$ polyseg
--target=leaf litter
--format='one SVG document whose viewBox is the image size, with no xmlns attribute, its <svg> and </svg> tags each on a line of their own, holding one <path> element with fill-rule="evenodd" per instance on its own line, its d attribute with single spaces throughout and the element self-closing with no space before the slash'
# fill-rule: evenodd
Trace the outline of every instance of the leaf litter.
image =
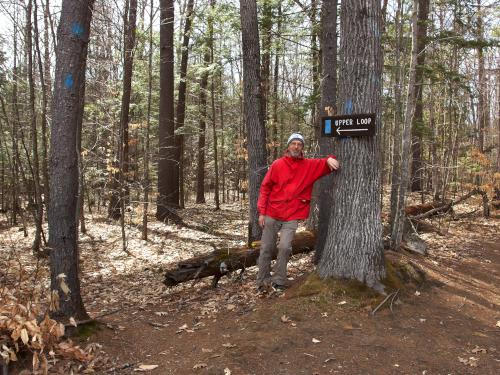
<svg viewBox="0 0 500 375">
<path fill-rule="evenodd" d="M 186 228 L 179 230 L 178 226 L 154 222 L 150 223 L 150 239 L 146 242 L 140 240 L 140 230 L 129 223 L 128 230 L 128 250 L 135 256 L 127 257 L 121 249 L 119 226 L 109 224 L 105 221 L 93 221 L 92 225 L 88 225 L 89 233 L 80 237 L 80 245 L 82 257 L 82 283 L 85 287 L 83 296 L 86 308 L 92 317 L 111 313 L 109 325 L 125 330 L 129 324 L 121 320 L 122 325 L 113 320 L 113 313 L 118 306 L 120 315 L 127 314 L 136 320 L 148 312 L 160 318 L 169 318 L 190 309 L 198 320 L 211 323 L 219 319 L 222 310 L 237 314 L 252 311 L 259 302 L 253 294 L 253 281 L 255 270 L 248 269 L 245 276 L 248 281 L 239 285 L 237 294 L 228 293 L 224 289 L 226 284 L 233 281 L 226 279 L 221 280 L 222 289 L 216 290 L 207 289 L 210 280 L 204 280 L 194 289 L 187 285 L 181 285 L 168 289 L 163 286 L 163 270 L 179 261 L 211 251 L 214 243 L 229 243 L 228 239 Z M 458 248 L 452 237 L 438 238 L 427 236 L 432 261 L 446 262 L 443 251 Z M 242 216 L 240 220 L 221 220 L 217 223 L 219 231 L 225 230 L 224 225 L 233 226 L 227 233 L 235 233 L 241 238 L 235 238 L 232 245 L 240 245 L 245 232 L 246 218 Z M 308 273 L 313 268 L 309 256 L 297 256 L 290 262 L 290 271 L 296 274 Z M 19 262 L 10 262 L 13 274 L 21 272 L 29 273 L 35 271 L 36 266 L 29 251 L 22 251 L 23 267 L 19 267 Z M 112 360 L 97 348 L 87 358 L 88 363 L 97 355 L 102 356 L 94 362 L 95 369 L 110 368 L 115 365 Z M 25 243 L 25 250 L 29 249 L 29 242 L 13 231 L 8 232 L 16 243 Z M 41 369 L 50 357 L 41 356 L 35 352 L 37 365 Z M 48 279 L 48 270 L 45 264 L 39 268 L 39 276 Z M 54 345 L 53 355 L 63 357 L 60 345 Z M 87 348 L 81 349 L 76 344 L 70 343 L 77 349 L 73 354 L 75 361 L 80 350 L 84 353 Z M 471 363 L 477 362 L 476 357 L 467 357 L 468 365 L 474 367 Z M 18 340 L 22 342 L 26 337 L 20 328 Z M 48 284 L 42 284 L 41 290 L 47 291 Z M 459 251 L 455 251 L 457 256 L 465 256 Z M 69 346 L 62 345 L 70 354 Z M 160 312 L 154 307 L 163 306 Z M 190 330 L 188 325 L 182 332 Z M 194 321 L 191 332 L 196 328 Z M 487 221 L 481 225 L 490 225 Z M 500 327 L 500 320 L 495 326 Z M 24 328 L 28 334 L 30 329 Z M 323 317 L 329 317 L 327 312 Z M 25 284 L 29 284 L 26 277 Z"/>
</svg>

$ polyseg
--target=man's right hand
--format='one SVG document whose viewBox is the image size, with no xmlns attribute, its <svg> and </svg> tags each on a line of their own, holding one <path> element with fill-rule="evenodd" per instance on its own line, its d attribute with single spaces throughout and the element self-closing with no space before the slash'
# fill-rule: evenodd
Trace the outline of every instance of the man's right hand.
<svg viewBox="0 0 500 375">
<path fill-rule="evenodd" d="M 260 225 L 263 229 L 265 222 L 265 217 L 264 215 L 260 215 L 258 219 L 259 226 Z"/>
</svg>

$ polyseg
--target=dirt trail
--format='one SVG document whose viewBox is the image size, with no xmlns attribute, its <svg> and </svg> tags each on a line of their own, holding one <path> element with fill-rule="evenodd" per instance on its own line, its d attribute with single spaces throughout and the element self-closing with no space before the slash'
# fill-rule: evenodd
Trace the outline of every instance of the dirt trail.
<svg viewBox="0 0 500 375">
<path fill-rule="evenodd" d="M 102 328 L 92 339 L 102 344 L 110 360 L 104 368 L 112 373 L 131 373 L 142 364 L 159 365 L 151 374 L 413 374 L 500 374 L 499 332 L 500 307 L 500 238 L 493 227 L 478 229 L 475 225 L 467 230 L 467 238 L 451 249 L 445 243 L 431 250 L 428 258 L 417 258 L 428 275 L 428 280 L 422 288 L 406 291 L 393 306 L 393 311 L 385 307 L 372 316 L 373 306 L 362 307 L 348 296 L 339 295 L 329 300 L 316 295 L 302 296 L 301 289 L 307 273 L 312 267 L 309 258 L 303 256 L 291 270 L 296 279 L 284 295 L 259 298 L 253 294 L 253 283 L 250 276 L 242 283 L 227 282 L 217 291 L 206 285 L 196 286 L 191 290 L 183 290 L 145 307 L 134 306 L 103 319 L 112 328 Z M 452 229 L 447 237 L 455 235 Z"/>
</svg>

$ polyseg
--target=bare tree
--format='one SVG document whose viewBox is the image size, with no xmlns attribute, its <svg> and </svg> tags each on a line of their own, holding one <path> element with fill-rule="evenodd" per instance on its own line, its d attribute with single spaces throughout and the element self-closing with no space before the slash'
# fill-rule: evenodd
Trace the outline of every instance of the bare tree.
<svg viewBox="0 0 500 375">
<path fill-rule="evenodd" d="M 78 180 L 78 152 L 77 145 L 79 116 L 82 115 L 81 106 L 83 102 L 81 97 L 85 83 L 86 58 L 94 0 L 83 1 L 79 0 L 63 0 L 57 39 L 56 68 L 55 75 L 50 160 L 50 189 L 51 199 L 49 209 L 49 234 L 51 285 L 53 297 L 58 299 L 60 308 L 56 315 L 66 318 L 73 317 L 77 320 L 88 319 L 80 293 L 77 220 Z"/>
</svg>

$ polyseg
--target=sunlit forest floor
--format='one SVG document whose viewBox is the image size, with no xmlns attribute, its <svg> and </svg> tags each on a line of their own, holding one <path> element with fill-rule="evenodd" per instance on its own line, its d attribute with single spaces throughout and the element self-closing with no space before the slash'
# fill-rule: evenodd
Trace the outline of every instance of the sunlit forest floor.
<svg viewBox="0 0 500 375">
<path fill-rule="evenodd" d="M 84 363 L 57 357 L 48 364 L 48 373 L 129 374 L 139 372 L 155 374 L 485 374 L 498 374 L 500 369 L 500 221 L 497 216 L 485 220 L 479 211 L 459 220 L 442 218 L 431 221 L 442 233 L 423 233 L 429 253 L 426 257 L 405 253 L 400 255 L 419 265 L 427 273 L 424 284 L 409 284 L 374 313 L 383 298 L 366 298 L 339 284 L 329 288 L 322 287 L 313 272 L 312 254 L 295 255 L 289 265 L 290 287 L 285 293 L 259 296 L 254 291 L 255 267 L 247 269 L 241 279 L 234 275 L 222 278 L 217 289 L 212 288 L 209 279 L 168 288 L 163 285 L 164 270 L 187 258 L 209 252 L 215 247 L 243 245 L 246 236 L 247 208 L 235 203 L 216 211 L 208 205 L 191 205 L 180 213 L 186 221 L 205 225 L 207 232 L 151 221 L 148 241 L 141 240 L 141 229 L 133 223 L 140 220 L 139 214 L 127 224 L 127 253 L 123 251 L 119 223 L 108 221 L 102 214 L 86 215 L 87 233 L 80 236 L 82 292 L 87 312 L 101 323 L 79 331 L 73 342 L 86 350 L 92 349 L 92 361 Z M 25 237 L 19 227 L 7 227 L 4 216 L 0 220 L 0 278 L 27 287 L 37 272 L 36 284 L 48 288 L 49 271 L 45 260 L 37 261 L 30 249 L 33 228 L 28 229 L 30 236 Z M 25 352 L 10 369 L 10 373 L 31 373 L 31 356 Z M 480 205 L 472 201 L 458 207 L 457 212 L 472 212 Z M 7 273 L 18 278 L 4 277 Z"/>
</svg>

